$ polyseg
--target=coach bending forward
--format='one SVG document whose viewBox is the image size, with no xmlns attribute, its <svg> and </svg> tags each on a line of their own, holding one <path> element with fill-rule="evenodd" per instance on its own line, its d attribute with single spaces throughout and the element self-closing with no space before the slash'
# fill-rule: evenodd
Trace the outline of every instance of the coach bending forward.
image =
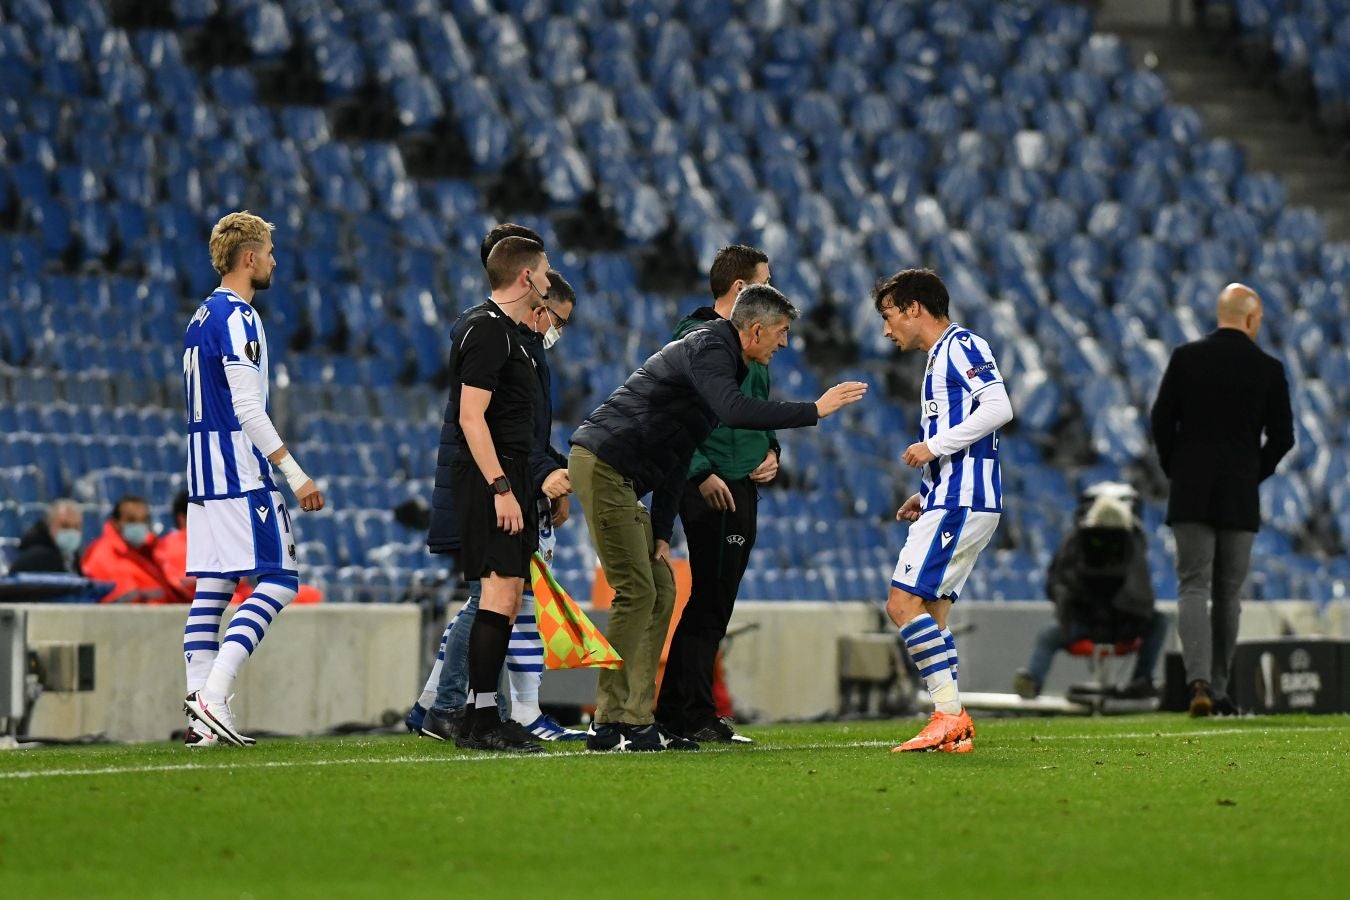
<svg viewBox="0 0 1350 900">
<path fill-rule="evenodd" d="M 657 351 L 584 421 L 572 437 L 568 472 L 606 576 L 616 592 L 606 637 L 625 660 L 622 669 L 600 672 L 595 721 L 587 749 L 609 751 L 697 749 L 698 744 L 663 731 L 653 718 L 656 670 L 674 606 L 675 586 L 669 562 L 669 541 L 692 453 L 719 422 L 735 428 L 770 429 L 808 426 L 863 397 L 867 385 L 849 381 L 830 388 L 815 403 L 766 401 L 747 397 L 740 389 L 750 361 L 766 364 L 785 343 L 797 310 L 776 288 L 755 284 L 742 290 L 728 320 L 715 320 Z M 654 490 L 651 515 L 638 499 Z"/>
</svg>

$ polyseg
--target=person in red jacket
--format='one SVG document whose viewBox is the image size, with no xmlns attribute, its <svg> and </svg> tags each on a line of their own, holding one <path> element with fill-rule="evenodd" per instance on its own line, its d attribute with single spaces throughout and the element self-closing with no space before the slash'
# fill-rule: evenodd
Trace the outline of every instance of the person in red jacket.
<svg viewBox="0 0 1350 900">
<path fill-rule="evenodd" d="M 155 559 L 156 537 L 150 527 L 149 506 L 143 498 L 127 494 L 116 502 L 101 535 L 87 548 L 81 564 L 85 576 L 95 580 L 113 582 L 116 586 L 100 601 L 104 603 L 121 602 L 146 603 L 186 603 L 191 601 L 191 594 L 166 575 Z"/>
</svg>

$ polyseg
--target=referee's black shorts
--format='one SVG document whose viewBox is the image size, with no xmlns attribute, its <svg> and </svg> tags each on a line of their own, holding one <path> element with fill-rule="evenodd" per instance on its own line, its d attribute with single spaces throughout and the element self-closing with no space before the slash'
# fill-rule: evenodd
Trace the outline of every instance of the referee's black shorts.
<svg viewBox="0 0 1350 900">
<path fill-rule="evenodd" d="M 478 580 L 490 573 L 529 580 L 530 557 L 538 548 L 538 529 L 534 501 L 533 478 L 526 453 L 513 456 L 498 455 L 522 513 L 525 528 L 518 535 L 511 535 L 498 527 L 493 494 L 473 458 L 466 453 L 452 464 L 452 475 L 455 510 L 460 531 L 461 545 L 459 560 L 462 576 L 467 580 Z"/>
</svg>

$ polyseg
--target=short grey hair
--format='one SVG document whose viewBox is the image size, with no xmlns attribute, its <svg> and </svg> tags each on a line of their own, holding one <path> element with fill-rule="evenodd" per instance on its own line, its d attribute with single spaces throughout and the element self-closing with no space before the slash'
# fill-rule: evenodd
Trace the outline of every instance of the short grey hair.
<svg viewBox="0 0 1350 900">
<path fill-rule="evenodd" d="M 60 498 L 50 503 L 47 508 L 46 513 L 46 521 L 50 523 L 55 520 L 60 513 L 65 510 L 72 510 L 82 517 L 83 511 L 82 505 L 69 498 Z"/>
<path fill-rule="evenodd" d="M 791 322 L 798 317 L 799 311 L 782 292 L 771 286 L 757 284 L 745 286 L 738 295 L 730 315 L 731 322 L 739 330 L 744 330 L 757 321 L 768 326 L 775 324 L 785 318 Z"/>
</svg>

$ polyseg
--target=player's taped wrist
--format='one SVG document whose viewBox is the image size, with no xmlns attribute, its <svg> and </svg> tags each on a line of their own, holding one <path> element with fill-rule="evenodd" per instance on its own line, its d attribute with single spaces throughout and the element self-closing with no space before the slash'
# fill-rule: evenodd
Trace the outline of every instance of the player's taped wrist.
<svg viewBox="0 0 1350 900">
<path fill-rule="evenodd" d="M 275 463 L 276 468 L 282 473 L 292 491 L 295 492 L 312 479 L 302 470 L 291 454 L 287 453 L 283 458 Z"/>
</svg>

